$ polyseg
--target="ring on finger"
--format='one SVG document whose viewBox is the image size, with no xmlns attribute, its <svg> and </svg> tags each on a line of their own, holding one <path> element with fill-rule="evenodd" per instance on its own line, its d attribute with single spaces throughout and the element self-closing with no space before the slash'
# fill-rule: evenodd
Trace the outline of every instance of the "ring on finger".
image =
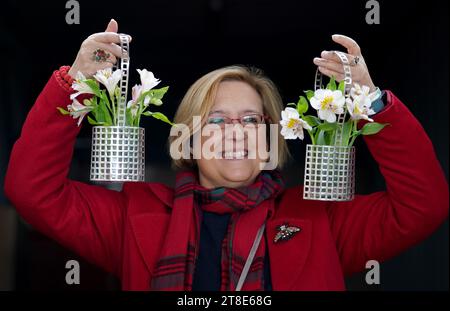
<svg viewBox="0 0 450 311">
<path fill-rule="evenodd" d="M 92 60 L 95 62 L 99 63 L 108 62 L 109 57 L 111 56 L 110 53 L 109 53 L 102 49 L 96 49 L 93 53 Z M 110 59 L 109 62 L 111 62 Z"/>
<path fill-rule="evenodd" d="M 350 63 L 350 66 L 355 66 L 359 63 L 360 59 L 358 56 L 355 56 Z"/>
</svg>

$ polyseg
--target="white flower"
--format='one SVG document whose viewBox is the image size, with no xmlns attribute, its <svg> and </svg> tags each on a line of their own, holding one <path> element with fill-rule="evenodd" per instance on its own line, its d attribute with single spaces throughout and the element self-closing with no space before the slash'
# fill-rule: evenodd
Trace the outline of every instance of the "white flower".
<svg viewBox="0 0 450 311">
<path fill-rule="evenodd" d="M 135 117 L 137 113 L 138 108 L 137 101 L 140 96 L 142 92 L 142 86 L 140 85 L 134 85 L 132 89 L 132 100 L 130 100 L 127 104 L 127 108 L 131 109 L 131 113 L 133 117 Z"/>
<path fill-rule="evenodd" d="M 156 86 L 160 83 L 160 80 L 155 78 L 153 73 L 145 69 L 139 70 L 141 69 L 137 69 L 137 70 L 140 75 L 141 82 L 142 86 L 141 92 L 144 93 L 150 90 Z M 146 105 L 147 106 L 150 102 L 150 96 L 146 96 L 144 100 L 144 105 Z"/>
<path fill-rule="evenodd" d="M 336 114 L 342 114 L 344 111 L 345 98 L 340 90 L 333 91 L 326 89 L 320 89 L 315 91 L 314 96 L 310 99 L 311 106 L 317 110 L 319 118 L 328 122 L 332 123 L 336 121 Z"/>
<path fill-rule="evenodd" d="M 85 83 L 86 78 L 79 70 L 76 75 L 76 77 L 73 83 L 72 84 L 72 88 L 78 92 L 75 93 L 70 95 L 70 99 L 72 100 L 82 94 L 94 94 L 94 93 L 90 87 Z"/>
<path fill-rule="evenodd" d="M 138 70 L 137 70 L 140 75 L 141 83 L 143 88 L 143 92 L 145 92 L 153 88 L 159 84 L 160 82 L 160 80 L 155 78 L 153 73 L 145 69 L 140 70 L 139 68 Z"/>
<path fill-rule="evenodd" d="M 127 108 L 130 109 L 132 117 L 136 117 L 139 106 L 134 102 L 133 101 L 129 101 L 127 104 Z"/>
<path fill-rule="evenodd" d="M 370 89 L 368 86 L 364 85 L 362 86 L 357 83 L 356 82 L 352 88 L 351 87 L 350 94 L 353 99 L 354 99 L 359 96 L 363 95 L 370 98 L 371 101 L 374 101 L 377 95 L 376 92 L 370 93 Z"/>
<path fill-rule="evenodd" d="M 371 109 L 371 105 L 372 101 L 371 101 L 370 97 L 367 96 L 363 94 L 356 96 L 352 101 L 349 97 L 346 101 L 347 110 L 348 110 L 350 115 L 353 120 L 358 120 L 362 119 L 366 120 L 373 123 L 373 119 L 369 118 L 368 116 L 375 114 L 375 111 Z"/>
<path fill-rule="evenodd" d="M 368 116 L 375 114 L 375 110 L 371 109 L 371 105 L 376 96 L 376 93 L 369 94 L 370 88 L 364 85 L 360 86 L 359 84 L 355 83 L 353 87 L 351 88 L 350 93 L 352 99 L 347 98 L 346 102 L 347 110 L 349 111 L 350 115 L 353 120 L 358 120 L 363 119 L 368 121 L 373 122 L 373 119 L 369 118 Z"/>
<path fill-rule="evenodd" d="M 122 73 L 120 69 L 116 69 L 113 73 L 111 68 L 106 68 L 108 69 L 99 70 L 94 76 L 94 78 L 105 86 L 108 91 L 108 92 L 111 97 L 113 96 L 118 83 L 122 77 Z"/>
<path fill-rule="evenodd" d="M 93 111 L 93 106 L 85 105 L 81 104 L 77 99 L 74 99 L 72 103 L 73 104 L 68 105 L 67 108 L 69 112 L 69 114 L 74 118 L 72 119 L 77 119 L 78 117 L 78 121 L 77 125 L 79 126 L 81 123 L 85 115 L 89 113 L 92 109 Z M 85 103 L 91 103 L 87 100 L 85 100 Z"/>
<path fill-rule="evenodd" d="M 280 122 L 281 126 L 282 124 L 281 135 L 286 139 L 294 139 L 298 138 L 302 140 L 304 139 L 304 129 L 311 130 L 312 128 L 308 123 L 301 119 L 297 110 L 289 107 L 284 109 L 281 113 L 282 120 Z"/>
</svg>

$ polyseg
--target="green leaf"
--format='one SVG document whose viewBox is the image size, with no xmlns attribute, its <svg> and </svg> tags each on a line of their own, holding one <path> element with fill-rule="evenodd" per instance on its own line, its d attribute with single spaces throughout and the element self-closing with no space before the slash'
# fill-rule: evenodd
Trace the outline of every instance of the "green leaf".
<svg viewBox="0 0 450 311">
<path fill-rule="evenodd" d="M 310 90 L 305 91 L 303 92 L 305 93 L 308 100 L 309 102 L 313 96 L 314 98 L 314 91 Z"/>
<path fill-rule="evenodd" d="M 148 91 L 141 94 L 140 99 L 142 99 L 148 96 L 149 96 L 152 98 L 160 99 L 161 100 L 170 87 L 168 86 L 158 89 L 152 89 Z"/>
<path fill-rule="evenodd" d="M 297 104 L 293 103 L 288 103 L 287 106 L 292 106 L 297 107 Z"/>
<path fill-rule="evenodd" d="M 102 111 L 99 106 L 98 104 L 92 111 L 93 117 L 94 115 L 95 120 L 97 120 L 97 122 L 104 122 L 105 118 L 104 119 L 104 115 Z"/>
<path fill-rule="evenodd" d="M 155 97 L 152 97 L 150 101 L 150 103 L 154 105 L 159 106 L 163 104 L 162 100 Z"/>
<path fill-rule="evenodd" d="M 152 117 L 160 120 L 171 125 L 174 125 L 164 114 L 159 112 L 154 112 L 146 111 L 141 114 L 147 116 L 152 116 Z"/>
<path fill-rule="evenodd" d="M 374 123 L 369 123 L 365 124 L 361 130 L 362 135 L 372 135 L 376 134 L 380 131 L 386 126 L 389 125 L 388 123 L 384 124 L 373 122 Z"/>
<path fill-rule="evenodd" d="M 101 93 L 100 88 L 98 84 L 95 80 L 89 79 L 85 80 L 84 79 L 84 84 L 85 83 L 89 86 L 96 96 L 101 97 Z"/>
<path fill-rule="evenodd" d="M 91 101 L 94 107 L 97 107 L 98 105 L 98 98 L 97 96 L 93 96 L 91 99 Z"/>
<path fill-rule="evenodd" d="M 336 77 L 332 76 L 329 83 L 327 84 L 326 88 L 330 90 L 335 91 L 337 88 L 335 78 Z"/>
<path fill-rule="evenodd" d="M 316 134 L 315 141 L 316 141 L 316 145 L 326 145 L 325 138 L 325 132 L 320 130 L 318 130 Z"/>
<path fill-rule="evenodd" d="M 88 115 L 87 117 L 88 121 L 91 125 L 103 125 L 106 123 L 102 122 L 98 122 L 93 119 Z"/>
<path fill-rule="evenodd" d="M 337 129 L 338 128 L 338 124 L 336 123 L 331 123 L 325 122 L 318 125 L 318 129 L 322 131 L 332 131 Z"/>
<path fill-rule="evenodd" d="M 321 124 L 320 119 L 314 116 L 308 115 L 310 116 L 304 116 L 302 119 L 306 122 L 312 127 L 313 127 L 317 126 Z"/>
<path fill-rule="evenodd" d="M 343 80 L 339 83 L 338 87 L 338 91 L 339 89 L 344 95 L 345 91 L 345 81 Z"/>
<path fill-rule="evenodd" d="M 84 99 L 83 102 L 84 105 L 87 106 L 93 106 L 92 100 L 88 99 Z M 95 95 L 94 98 L 96 98 Z"/>
<path fill-rule="evenodd" d="M 327 131 L 325 132 L 324 133 L 325 143 L 326 145 L 330 145 L 334 144 L 334 140 L 335 132 L 333 131 Z"/>
<path fill-rule="evenodd" d="M 298 110 L 299 114 L 303 114 L 303 113 L 307 112 L 308 108 L 308 103 L 307 99 L 303 96 L 300 96 L 300 97 L 297 104 L 297 112 Z"/>
<path fill-rule="evenodd" d="M 129 126 L 134 126 L 133 122 L 134 120 L 133 115 L 132 117 L 131 109 L 127 108 L 126 111 L 126 124 Z"/>
<path fill-rule="evenodd" d="M 347 146 L 349 142 L 350 137 L 353 126 L 353 121 L 354 120 L 350 119 L 348 121 L 344 123 L 342 133 L 342 141 L 341 145 L 343 146 Z"/>
<path fill-rule="evenodd" d="M 63 115 L 69 115 L 70 113 L 70 112 L 61 107 L 57 107 L 57 110 Z"/>
<path fill-rule="evenodd" d="M 106 104 L 106 106 L 110 111 L 112 110 L 111 107 L 110 101 L 108 96 L 106 90 L 102 90 L 101 93 L 101 97 L 100 97 L 102 101 Z"/>
<path fill-rule="evenodd" d="M 114 125 L 113 124 L 111 116 L 109 111 L 106 105 L 105 98 L 107 102 L 106 94 L 105 97 L 101 97 L 100 100 L 99 104 L 99 108 L 98 112 L 100 113 L 101 119 L 97 117 L 97 121 L 100 122 L 105 122 L 105 125 L 110 126 Z"/>
</svg>

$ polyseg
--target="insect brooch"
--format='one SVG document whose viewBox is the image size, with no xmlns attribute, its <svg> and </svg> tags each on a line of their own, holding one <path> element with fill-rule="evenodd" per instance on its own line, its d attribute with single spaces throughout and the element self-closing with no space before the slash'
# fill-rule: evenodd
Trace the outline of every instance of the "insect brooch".
<svg viewBox="0 0 450 311">
<path fill-rule="evenodd" d="M 277 227 L 277 231 L 278 231 L 274 239 L 274 243 L 276 243 L 280 241 L 285 241 L 291 239 L 296 233 L 300 232 L 301 229 L 298 227 L 292 226 L 288 226 L 290 225 L 286 223 Z"/>
</svg>

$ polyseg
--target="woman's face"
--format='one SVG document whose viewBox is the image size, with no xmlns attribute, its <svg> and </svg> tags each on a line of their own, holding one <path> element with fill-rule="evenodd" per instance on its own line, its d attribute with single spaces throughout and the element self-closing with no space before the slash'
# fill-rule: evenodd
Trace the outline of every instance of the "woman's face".
<svg viewBox="0 0 450 311">
<path fill-rule="evenodd" d="M 261 98 L 254 88 L 245 82 L 237 81 L 223 81 L 219 85 L 214 103 L 209 115 L 209 123 L 214 124 L 217 130 L 216 120 L 221 121 L 223 116 L 233 119 L 237 119 L 243 116 L 250 116 L 250 125 L 245 126 L 245 130 L 240 126 L 238 121 L 232 121 L 234 124 L 235 133 L 222 130 L 220 135 L 215 135 L 208 137 L 202 137 L 202 148 L 206 140 L 216 139 L 215 143 L 222 146 L 219 151 L 220 158 L 205 159 L 202 155 L 202 158 L 197 160 L 199 171 L 199 180 L 201 185 L 208 188 L 225 187 L 235 188 L 248 185 L 252 183 L 260 172 L 260 163 L 262 162 L 257 151 L 257 141 L 248 134 L 252 131 L 257 132 L 256 126 L 252 126 L 252 122 L 257 119 L 252 119 L 252 115 L 255 117 L 263 115 L 263 107 Z"/>
</svg>

